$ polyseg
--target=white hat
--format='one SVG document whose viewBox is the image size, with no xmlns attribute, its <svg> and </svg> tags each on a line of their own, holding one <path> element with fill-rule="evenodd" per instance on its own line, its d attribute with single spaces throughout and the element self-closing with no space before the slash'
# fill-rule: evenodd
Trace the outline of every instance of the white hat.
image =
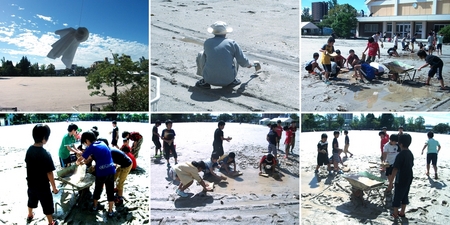
<svg viewBox="0 0 450 225">
<path fill-rule="evenodd" d="M 213 24 L 207 29 L 208 32 L 217 35 L 224 35 L 228 33 L 230 33 L 234 30 L 230 27 L 228 27 L 228 26 L 225 22 L 221 21 L 218 21 Z"/>
</svg>

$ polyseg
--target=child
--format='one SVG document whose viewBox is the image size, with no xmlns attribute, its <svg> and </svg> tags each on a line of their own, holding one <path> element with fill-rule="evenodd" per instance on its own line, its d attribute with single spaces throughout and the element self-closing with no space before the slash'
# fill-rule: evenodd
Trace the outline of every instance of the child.
<svg viewBox="0 0 450 225">
<path fill-rule="evenodd" d="M 52 215 L 54 212 L 54 207 L 52 193 L 56 194 L 60 191 L 56 187 L 53 172 L 55 168 L 52 158 L 49 152 L 45 149 L 43 147 L 48 141 L 50 133 L 50 128 L 46 125 L 38 124 L 33 128 L 32 135 L 35 143 L 27 149 L 25 160 L 27 173 L 28 197 L 28 212 L 27 223 L 31 223 L 33 219 L 33 208 L 37 208 L 39 201 L 46 216 L 49 225 L 56 225 L 60 223 L 53 219 Z M 51 191 L 48 183 L 50 182 L 52 190 Z"/>
<path fill-rule="evenodd" d="M 71 164 L 70 163 L 74 162 L 78 159 L 77 158 L 75 154 L 81 154 L 82 152 L 75 148 L 74 144 L 76 140 L 75 136 L 78 129 L 78 126 L 75 124 L 70 124 L 68 127 L 68 133 L 64 135 L 59 150 L 59 158 L 61 166 L 62 168 L 67 167 Z M 71 152 L 76 153 L 74 154 L 70 154 Z"/>
<path fill-rule="evenodd" d="M 442 55 L 442 45 L 444 36 L 442 32 L 440 32 L 436 38 L 437 42 L 436 42 L 437 44 L 437 48 L 436 46 L 437 53 L 438 55 Z"/>
<path fill-rule="evenodd" d="M 132 153 L 131 151 L 131 147 L 129 145 L 129 140 L 126 138 L 123 139 L 123 144 L 121 148 L 119 149 L 122 151 L 131 159 L 132 163 L 132 165 L 131 170 L 135 170 L 137 167 L 137 162 L 135 157 Z"/>
<path fill-rule="evenodd" d="M 266 137 L 266 140 L 269 142 L 268 147 L 268 153 L 271 154 L 272 154 L 272 152 L 276 159 L 277 157 L 277 150 L 276 145 L 278 141 L 278 137 L 276 132 L 275 130 L 277 126 L 276 124 L 272 124 L 271 126 L 271 130 L 269 132 Z"/>
<path fill-rule="evenodd" d="M 283 127 L 283 129 L 285 132 L 285 136 L 286 136 L 284 144 L 285 144 L 285 158 L 288 158 L 289 152 L 289 148 L 290 150 L 291 145 L 293 145 L 293 137 L 292 139 L 293 133 L 292 131 L 287 125 Z"/>
<path fill-rule="evenodd" d="M 386 138 L 386 133 L 382 131 L 379 132 L 380 140 L 380 144 L 381 154 L 380 159 L 382 163 L 383 161 L 383 151 L 385 144 L 389 142 L 389 138 Z"/>
<path fill-rule="evenodd" d="M 175 165 L 179 164 L 178 163 L 177 159 L 177 155 L 174 143 L 175 136 L 175 132 L 172 128 L 173 123 L 170 119 L 165 122 L 166 128 L 162 132 L 161 138 L 162 136 L 163 142 L 164 158 L 166 159 L 167 163 L 167 167 L 170 168 L 170 158 L 171 152 L 173 156 L 175 161 Z"/>
<path fill-rule="evenodd" d="M 206 168 L 202 171 L 204 172 L 203 179 L 207 179 L 207 178 L 212 176 L 217 179 L 222 180 L 226 180 L 226 177 L 217 175 L 214 171 L 217 168 L 219 168 L 218 162 L 219 156 L 217 153 L 213 153 L 210 158 L 209 160 L 205 161 L 205 164 Z"/>
<path fill-rule="evenodd" d="M 295 146 L 296 140 L 295 142 L 296 137 L 296 133 L 298 129 L 297 125 L 297 121 L 292 121 L 289 127 L 290 130 L 291 128 L 292 133 L 292 137 L 291 137 L 292 139 L 290 152 L 293 153 L 293 149 Z"/>
<path fill-rule="evenodd" d="M 135 157 L 136 158 L 138 158 L 140 148 L 143 142 L 143 136 L 138 132 L 132 132 L 124 131 L 122 134 L 122 138 L 126 138 L 132 141 L 133 141 L 133 143 L 131 147 L 131 151 Z"/>
<path fill-rule="evenodd" d="M 330 80 L 332 79 L 336 79 L 339 73 L 341 68 L 338 65 L 334 60 L 334 58 L 331 58 L 331 65 Z"/>
<path fill-rule="evenodd" d="M 225 125 L 225 122 L 223 121 L 219 121 L 218 123 L 218 127 L 215 131 L 214 133 L 213 150 L 213 154 L 214 152 L 219 155 L 219 157 L 224 155 L 223 144 L 223 140 L 225 140 L 229 142 L 232 138 L 231 137 L 225 138 L 224 139 L 224 134 L 223 130 Z"/>
<path fill-rule="evenodd" d="M 282 136 L 283 128 L 281 125 L 281 120 L 278 120 L 277 123 L 277 127 L 276 125 L 275 131 L 278 137 L 277 141 L 277 145 L 276 147 L 279 151 L 280 149 L 280 145 L 279 147 L 280 141 Z"/>
<path fill-rule="evenodd" d="M 328 85 L 331 84 L 329 80 L 329 76 L 331 72 L 331 65 L 330 54 L 334 53 L 335 52 L 334 47 L 335 39 L 332 37 L 330 37 L 327 42 L 327 44 L 323 45 L 323 47 L 318 51 L 322 52 L 322 58 L 321 62 L 323 65 L 325 72 L 325 78 L 324 82 Z"/>
<path fill-rule="evenodd" d="M 393 182 L 394 178 L 392 175 L 393 165 L 395 161 L 395 159 L 400 150 L 397 144 L 398 139 L 398 135 L 394 134 L 392 135 L 391 135 L 389 139 L 390 141 L 384 145 L 383 150 L 383 162 L 387 162 L 390 166 L 391 167 L 386 168 L 386 172 L 385 174 L 388 178 L 389 183 L 388 188 L 384 191 L 387 192 L 391 192 L 391 191 L 393 187 Z"/>
<path fill-rule="evenodd" d="M 398 216 L 405 217 L 406 206 L 409 202 L 408 196 L 410 188 L 413 178 L 413 173 L 414 157 L 412 153 L 409 149 L 411 142 L 411 136 L 408 134 L 404 134 L 398 137 L 398 141 L 401 151 L 396 157 L 393 167 L 392 177 L 396 177 L 395 184 L 394 194 L 394 198 L 392 204 L 394 211 L 392 215 L 394 218 L 398 218 Z M 401 205 L 401 211 L 398 210 Z M 396 175 L 399 173 L 399 176 Z"/>
<path fill-rule="evenodd" d="M 414 53 L 414 45 L 416 41 L 415 35 L 413 35 L 410 41 L 411 47 L 411 53 Z"/>
<path fill-rule="evenodd" d="M 315 171 L 315 173 L 318 173 L 319 171 L 318 169 L 323 165 L 327 165 L 327 169 L 331 174 L 330 163 L 330 162 L 328 158 L 328 151 L 327 134 L 323 133 L 321 136 L 321 139 L 318 144 L 317 147 L 318 154 L 317 155 L 317 165 Z"/>
<path fill-rule="evenodd" d="M 260 161 L 259 164 L 259 171 L 260 169 L 259 175 L 263 174 L 263 173 L 271 175 L 275 173 L 275 167 L 277 166 L 277 162 L 275 158 L 272 154 L 269 153 L 269 154 L 263 156 Z"/>
<path fill-rule="evenodd" d="M 229 167 L 232 163 L 233 165 L 233 171 L 237 171 L 236 170 L 235 153 L 233 152 L 231 152 L 221 160 L 220 161 L 220 168 L 225 170 L 226 175 L 227 174 L 231 174 L 229 173 L 231 172 Z"/>
<path fill-rule="evenodd" d="M 351 70 L 353 70 L 355 65 L 360 61 L 359 57 L 356 55 L 353 49 L 350 49 L 349 52 L 349 56 L 348 56 L 346 61 L 347 67 L 348 68 Z M 351 69 L 349 66 L 350 63 Z"/>
<path fill-rule="evenodd" d="M 123 205 L 123 196 L 124 184 L 127 177 L 133 166 L 133 161 L 126 154 L 126 153 L 120 150 L 113 148 L 110 149 L 111 152 L 111 156 L 114 163 L 115 164 L 119 166 L 116 168 L 116 172 L 114 176 L 114 181 L 116 182 L 117 180 L 117 197 L 115 200 L 115 204 L 116 206 Z"/>
<path fill-rule="evenodd" d="M 387 52 L 389 56 L 399 57 L 399 55 L 397 51 L 397 46 L 395 46 L 393 47 L 388 49 Z"/>
<path fill-rule="evenodd" d="M 158 132 L 158 128 L 161 124 L 161 123 L 158 119 L 155 123 L 155 124 L 152 131 L 153 132 L 152 139 L 152 140 L 155 145 L 155 157 L 159 156 L 158 155 L 158 149 L 160 153 L 159 157 L 163 156 L 162 155 L 161 144 L 160 139 L 161 137 Z"/>
<path fill-rule="evenodd" d="M 401 34 L 395 34 L 394 39 L 393 40 L 395 49 L 398 49 L 398 43 L 399 35 Z"/>
<path fill-rule="evenodd" d="M 334 62 L 336 62 L 338 67 L 340 68 L 344 68 L 346 61 L 346 59 L 341 55 L 341 51 L 339 49 L 337 50 L 336 51 L 337 56 L 333 57 L 334 58 Z"/>
<path fill-rule="evenodd" d="M 386 137 L 384 138 L 389 139 L 390 136 L 389 135 L 387 132 L 387 127 L 382 127 L 382 131 L 383 131 Z"/>
<path fill-rule="evenodd" d="M 334 172 L 338 173 L 339 174 L 343 174 L 343 173 L 340 169 L 338 165 L 339 162 L 343 163 L 342 162 L 340 156 L 340 154 L 343 150 L 339 148 L 339 146 L 337 138 L 338 138 L 340 134 L 339 131 L 334 131 L 333 136 L 334 134 L 333 145 L 333 153 L 332 160 L 334 167 Z"/>
<path fill-rule="evenodd" d="M 117 122 L 115 121 L 112 122 L 113 130 L 109 132 L 111 133 L 109 134 L 112 134 L 112 140 L 111 145 L 114 147 L 119 148 L 118 144 L 119 132 L 119 128 L 117 126 Z"/>
<path fill-rule="evenodd" d="M 324 71 L 319 65 L 317 61 L 319 57 L 319 53 L 314 53 L 313 55 L 313 59 L 309 62 L 306 64 L 305 69 L 306 70 L 310 73 L 314 74 L 318 74 L 320 79 L 322 79 L 322 74 Z M 317 69 L 321 72 L 317 73 L 316 73 L 315 69 Z"/>
<path fill-rule="evenodd" d="M 368 43 L 366 48 L 363 53 L 364 55 L 366 51 L 369 50 L 368 52 L 368 56 L 367 63 L 369 63 L 375 61 L 376 56 L 378 53 L 378 59 L 380 59 L 380 49 L 378 43 L 375 42 L 373 37 L 371 37 L 368 39 Z"/>
<path fill-rule="evenodd" d="M 448 88 L 444 86 L 444 82 L 442 76 L 443 62 L 439 57 L 432 55 L 427 55 L 427 53 L 423 50 L 419 50 L 417 54 L 420 59 L 425 59 L 426 63 L 422 66 L 418 68 L 418 72 L 419 71 L 423 68 L 430 66 L 431 68 L 428 73 L 427 83 L 426 81 L 425 85 L 430 85 L 431 76 L 432 77 L 436 74 L 438 75 L 438 79 L 440 82 L 441 86 L 440 90 L 448 90 Z"/>
<path fill-rule="evenodd" d="M 427 40 L 428 54 L 431 55 L 432 55 L 432 53 L 434 49 L 434 44 L 433 46 L 434 38 L 433 34 L 434 33 L 430 32 L 428 37 Z"/>
<path fill-rule="evenodd" d="M 351 158 L 353 155 L 352 153 L 348 151 L 349 145 L 349 143 L 348 130 L 346 130 L 344 131 L 345 139 L 345 144 L 344 148 L 345 158 L 347 158 L 347 153 L 351 154 L 350 155 Z"/>
<path fill-rule="evenodd" d="M 354 77 L 357 79 L 359 76 L 362 82 L 363 82 L 363 77 L 369 81 L 372 81 L 375 77 L 375 69 L 372 67 L 367 63 L 365 61 L 361 60 L 356 66 L 355 64 L 355 72 Z"/>
<path fill-rule="evenodd" d="M 93 132 L 89 131 L 83 133 L 81 139 L 81 144 L 87 146 L 85 150 L 82 154 L 77 161 L 77 165 L 84 164 L 87 158 L 92 155 L 95 162 L 96 179 L 95 180 L 95 187 L 93 195 L 93 204 L 92 211 L 102 210 L 103 206 L 99 205 L 98 202 L 101 196 L 103 190 L 103 186 L 107 187 L 106 188 L 107 199 L 109 207 L 108 210 L 108 217 L 113 217 L 114 215 L 113 209 L 114 199 L 114 177 L 116 170 L 112 159 L 111 152 L 109 148 L 105 143 L 101 141 L 97 141 L 97 138 Z"/>
<path fill-rule="evenodd" d="M 434 179 L 438 179 L 437 168 L 437 157 L 441 147 L 438 141 L 433 138 L 434 137 L 434 133 L 431 131 L 430 130 L 427 134 L 428 140 L 426 141 L 424 146 L 422 150 L 422 156 L 425 149 L 426 147 L 427 149 L 427 170 L 426 175 L 429 176 L 430 165 L 430 161 L 433 165 L 434 171 L 435 171 L 435 175 Z"/>
</svg>

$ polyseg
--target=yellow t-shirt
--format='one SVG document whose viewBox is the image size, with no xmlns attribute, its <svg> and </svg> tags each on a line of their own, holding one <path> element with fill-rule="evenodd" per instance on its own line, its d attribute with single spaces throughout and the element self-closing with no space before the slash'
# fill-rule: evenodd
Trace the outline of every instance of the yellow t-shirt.
<svg viewBox="0 0 450 225">
<path fill-rule="evenodd" d="M 331 63 L 330 56 L 323 53 L 322 54 L 321 63 L 324 65 L 331 65 Z M 326 50 L 328 53 L 329 54 L 333 53 L 334 51 L 334 46 L 330 46 L 327 44 L 325 44 L 322 48 L 322 50 Z"/>
</svg>

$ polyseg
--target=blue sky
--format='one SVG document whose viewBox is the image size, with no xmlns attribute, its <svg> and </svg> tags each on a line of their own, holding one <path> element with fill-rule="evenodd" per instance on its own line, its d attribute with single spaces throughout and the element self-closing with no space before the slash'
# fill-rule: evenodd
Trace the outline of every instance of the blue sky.
<svg viewBox="0 0 450 225">
<path fill-rule="evenodd" d="M 57 29 L 86 27 L 90 34 L 88 40 L 81 43 L 76 53 L 73 64 L 88 67 L 95 61 L 102 60 L 106 57 L 111 57 L 110 50 L 115 53 L 130 55 L 133 61 L 138 61 L 140 57 L 149 58 L 149 0 L 80 0 L 76 1 L 46 0 L 2 0 L 2 6 L 0 10 L 0 57 L 12 61 L 15 65 L 25 55 L 31 63 L 48 64 L 52 63 L 59 69 L 66 68 L 59 58 L 55 60 L 45 57 L 51 49 L 51 45 L 59 39 L 59 35 L 53 34 Z"/>
<path fill-rule="evenodd" d="M 337 3 L 340 4 L 347 4 L 351 5 L 359 12 L 360 10 L 364 10 L 365 14 L 368 12 L 368 9 L 364 3 L 366 2 L 363 0 L 337 0 Z M 303 11 L 303 8 L 308 7 L 311 11 L 312 3 L 313 2 L 328 2 L 328 0 L 321 0 L 323 1 L 317 0 L 301 0 L 301 8 Z"/>
</svg>

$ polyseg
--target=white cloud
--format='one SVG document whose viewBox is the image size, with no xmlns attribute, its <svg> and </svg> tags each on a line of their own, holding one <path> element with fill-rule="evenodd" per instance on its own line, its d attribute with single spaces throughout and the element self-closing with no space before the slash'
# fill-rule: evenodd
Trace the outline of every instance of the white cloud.
<svg viewBox="0 0 450 225">
<path fill-rule="evenodd" d="M 17 9 L 21 10 L 25 10 L 25 8 L 18 7 L 20 8 Z"/>
<path fill-rule="evenodd" d="M 38 14 L 36 14 L 37 17 L 46 21 L 52 22 L 52 18 L 50 17 L 45 16 Z"/>
<path fill-rule="evenodd" d="M 69 25 L 67 23 L 63 23 L 63 26 L 67 27 Z"/>
<path fill-rule="evenodd" d="M 14 13 L 13 15 L 12 13 L 11 17 L 15 17 Z"/>
</svg>

